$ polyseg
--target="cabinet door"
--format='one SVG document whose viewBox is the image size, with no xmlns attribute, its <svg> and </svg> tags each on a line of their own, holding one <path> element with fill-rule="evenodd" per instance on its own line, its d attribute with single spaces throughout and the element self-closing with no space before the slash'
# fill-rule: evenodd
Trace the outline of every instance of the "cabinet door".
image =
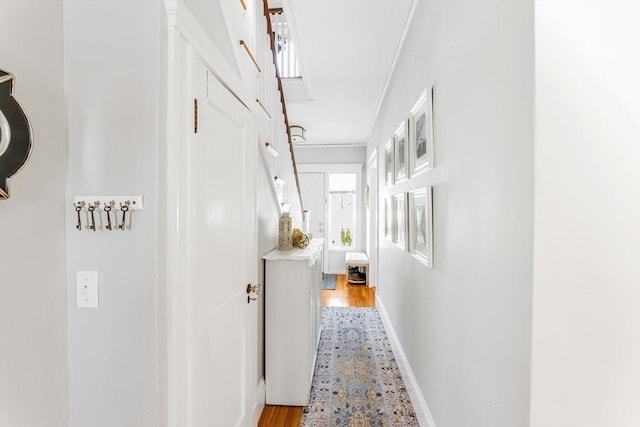
<svg viewBox="0 0 640 427">
<path fill-rule="evenodd" d="M 311 354 L 311 301 L 313 297 L 311 290 L 311 272 L 313 267 L 308 265 L 308 260 L 268 260 L 266 265 L 265 300 L 266 324 L 265 342 L 266 352 L 266 403 L 275 405 L 304 406 L 308 404 L 311 382 L 311 373 L 313 369 Z"/>
</svg>

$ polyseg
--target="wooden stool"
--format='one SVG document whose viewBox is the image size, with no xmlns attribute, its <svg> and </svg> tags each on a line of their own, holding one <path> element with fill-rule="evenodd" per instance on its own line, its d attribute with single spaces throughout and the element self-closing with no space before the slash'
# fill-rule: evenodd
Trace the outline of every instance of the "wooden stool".
<svg viewBox="0 0 640 427">
<path fill-rule="evenodd" d="M 368 285 L 368 271 L 369 263 L 367 255 L 362 252 L 346 252 L 345 256 L 346 272 L 348 283 L 357 284 L 363 284 Z"/>
</svg>

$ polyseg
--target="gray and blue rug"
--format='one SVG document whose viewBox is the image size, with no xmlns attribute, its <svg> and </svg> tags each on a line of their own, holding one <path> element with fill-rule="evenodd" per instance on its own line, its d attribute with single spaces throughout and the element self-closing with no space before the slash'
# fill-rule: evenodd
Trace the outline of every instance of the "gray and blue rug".
<svg viewBox="0 0 640 427">
<path fill-rule="evenodd" d="M 311 392 L 310 406 L 304 408 L 300 427 L 342 426 L 347 427 L 410 427 L 419 426 L 418 422 L 377 309 L 373 308 L 355 308 L 329 307 L 322 310 L 322 328 Z"/>
<path fill-rule="evenodd" d="M 322 284 L 322 289 L 325 290 L 335 290 L 336 288 L 336 281 L 337 275 L 323 274 L 322 279 L 323 283 Z"/>
</svg>

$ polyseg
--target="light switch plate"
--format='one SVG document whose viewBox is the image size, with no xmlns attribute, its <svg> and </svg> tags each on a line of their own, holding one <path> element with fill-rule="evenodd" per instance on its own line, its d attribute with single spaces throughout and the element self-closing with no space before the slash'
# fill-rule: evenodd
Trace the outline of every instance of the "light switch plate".
<svg viewBox="0 0 640 427">
<path fill-rule="evenodd" d="M 98 276 L 97 271 L 77 271 L 76 275 L 77 277 L 77 308 L 98 308 Z"/>
</svg>

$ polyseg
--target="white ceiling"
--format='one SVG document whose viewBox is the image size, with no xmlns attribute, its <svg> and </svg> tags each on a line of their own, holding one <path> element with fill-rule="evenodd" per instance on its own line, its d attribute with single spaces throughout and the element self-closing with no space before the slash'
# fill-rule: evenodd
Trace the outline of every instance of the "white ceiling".
<svg viewBox="0 0 640 427">
<path fill-rule="evenodd" d="M 297 101 L 293 89 L 285 85 L 285 94 L 290 125 L 302 125 L 307 131 L 307 144 L 366 144 L 372 129 L 379 104 L 395 59 L 414 0 L 283 0 L 269 2 L 271 7 L 283 6 L 301 62 L 303 77 L 310 87 L 313 99 L 309 101 Z"/>
</svg>

